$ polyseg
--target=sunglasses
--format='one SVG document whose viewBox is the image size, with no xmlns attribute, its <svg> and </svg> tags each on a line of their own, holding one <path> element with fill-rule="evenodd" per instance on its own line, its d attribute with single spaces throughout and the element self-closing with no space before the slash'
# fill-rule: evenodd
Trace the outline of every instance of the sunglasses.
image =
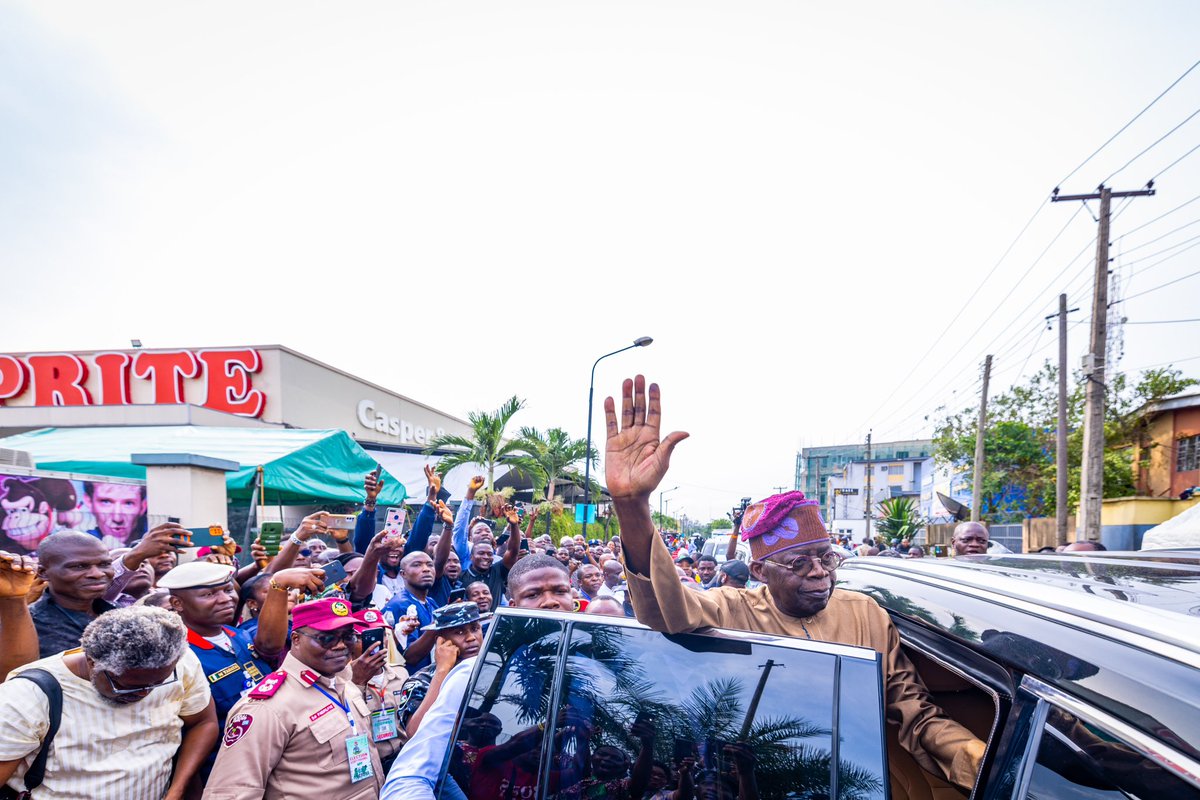
<svg viewBox="0 0 1200 800">
<path fill-rule="evenodd" d="M 130 688 L 123 687 L 116 681 L 110 673 L 104 670 L 100 670 L 110 685 L 110 691 L 116 696 L 142 695 L 147 694 L 155 689 L 178 682 L 177 669 L 173 671 L 171 678 L 160 683 L 147 686 Z"/>
<path fill-rule="evenodd" d="M 339 641 L 344 643 L 348 646 L 352 646 L 356 644 L 362 639 L 359 633 L 352 631 L 342 633 L 332 632 L 325 632 L 312 634 L 301 631 L 297 631 L 300 635 L 305 636 L 311 639 L 324 649 L 329 649 L 336 645 Z"/>
</svg>

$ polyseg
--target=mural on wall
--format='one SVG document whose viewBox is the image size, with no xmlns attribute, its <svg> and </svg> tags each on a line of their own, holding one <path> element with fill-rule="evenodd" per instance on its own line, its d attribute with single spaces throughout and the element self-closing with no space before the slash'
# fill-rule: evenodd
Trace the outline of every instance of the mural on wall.
<svg viewBox="0 0 1200 800">
<path fill-rule="evenodd" d="M 78 530 L 94 536 L 110 548 L 123 547 L 139 538 L 147 528 L 145 485 L 132 482 L 83 481 L 60 477 L 0 474 L 0 549 L 20 554 L 33 553 L 44 538 L 62 530 Z"/>
</svg>

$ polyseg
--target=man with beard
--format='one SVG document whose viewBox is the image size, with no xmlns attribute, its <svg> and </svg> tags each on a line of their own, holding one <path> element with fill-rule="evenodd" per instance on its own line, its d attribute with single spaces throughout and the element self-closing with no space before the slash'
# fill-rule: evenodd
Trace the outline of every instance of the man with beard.
<svg viewBox="0 0 1200 800">
<path fill-rule="evenodd" d="M 869 647 L 882 654 L 889 731 L 923 768 L 968 789 L 973 786 L 986 745 L 936 707 L 900 645 L 898 635 L 887 614 L 868 595 L 835 589 L 835 571 L 845 557 L 833 550 L 817 504 L 799 492 L 784 493 L 750 506 L 744 514 L 742 535 L 751 547 L 751 575 L 765 585 L 747 591 L 721 587 L 707 592 L 688 592 L 677 580 L 669 552 L 655 533 L 648 500 L 665 476 L 673 448 L 689 434 L 677 431 L 660 440 L 661 403 L 658 385 L 651 384 L 648 395 L 643 376 L 623 383 L 620 422 L 613 398 L 605 399 L 607 433 L 606 480 L 619 519 L 630 591 L 639 621 L 656 630 L 673 634 L 713 626 Z"/>
<path fill-rule="evenodd" d="M 370 741 L 372 730 L 370 711 L 347 666 L 364 624 L 353 615 L 346 600 L 324 599 L 295 606 L 290 649 L 280 670 L 269 675 L 232 709 L 213 772 L 203 795 L 206 800 L 282 800 L 301 796 L 326 800 L 376 800 L 383 775 L 379 756 Z"/>
<path fill-rule="evenodd" d="M 399 626 L 401 618 L 416 616 L 422 626 L 428 626 L 434 622 L 434 612 L 439 605 L 428 595 L 435 584 L 434 562 L 424 551 L 408 553 L 402 560 L 400 573 L 404 581 L 404 587 L 397 592 L 383 609 L 383 617 L 394 626 Z M 436 632 L 415 629 L 405 637 L 405 641 L 398 643 L 402 648 L 406 666 L 411 674 L 431 663 L 430 654 L 436 640 Z"/>
<path fill-rule="evenodd" d="M 194 561 L 175 567 L 158 584 L 170 592 L 169 608 L 179 614 L 187 629 L 187 643 L 200 662 L 211 688 L 219 724 L 223 730 L 229 710 L 280 661 L 286 640 L 288 621 L 288 592 L 292 589 L 316 592 L 323 588 L 320 570 L 297 568 L 283 570 L 268 577 L 269 587 L 258 617 L 258 625 L 254 633 L 232 627 L 239 595 L 233 579 L 234 567 L 205 561 Z M 215 748 L 205 765 L 205 775 L 216 758 Z"/>
<path fill-rule="evenodd" d="M 96 528 L 87 532 L 100 540 L 109 548 L 124 546 L 140 532 L 146 509 L 145 486 L 129 484 L 83 482 L 88 505 L 96 520 Z"/>
<path fill-rule="evenodd" d="M 450 671 L 412 738 L 408 741 L 395 762 L 382 789 L 379 800 L 434 800 L 433 790 L 468 688 L 470 674 L 477 658 L 464 658 Z M 513 607 L 573 612 L 574 605 L 568 569 L 558 561 L 548 556 L 534 554 L 516 562 L 508 577 L 508 593 Z"/>
<path fill-rule="evenodd" d="M 61 723 L 47 752 L 43 782 L 32 793 L 33 798 L 157 798 L 181 800 L 205 756 L 219 737 L 211 696 L 199 665 L 186 647 L 184 627 L 177 616 L 161 609 L 138 607 L 115 610 L 93 620 L 83 632 L 81 648 L 30 663 L 0 687 L 0 785 L 18 797 L 26 790 L 31 767 L 51 726 L 49 695 L 34 680 L 45 680 L 51 691 L 56 682 L 61 694 Z"/>
</svg>

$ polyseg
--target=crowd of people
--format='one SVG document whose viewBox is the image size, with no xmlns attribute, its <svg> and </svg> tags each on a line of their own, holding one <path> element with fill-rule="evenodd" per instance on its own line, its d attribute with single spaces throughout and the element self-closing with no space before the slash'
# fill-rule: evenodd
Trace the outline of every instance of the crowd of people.
<svg viewBox="0 0 1200 800">
<path fill-rule="evenodd" d="M 725 559 L 699 551 L 701 542 L 656 530 L 648 504 L 683 433 L 659 436 L 659 391 L 639 378 L 624 385 L 620 408 L 608 399 L 606 477 L 621 533 L 608 541 L 572 536 L 555 541 L 537 525 L 538 513 L 478 500 L 486 481 L 473 477 L 455 512 L 437 471 L 427 467 L 425 495 L 407 530 L 379 525 L 375 502 L 385 482 L 378 471 L 364 476 L 362 505 L 353 531 L 331 527 L 324 511 L 310 514 L 271 553 L 255 539 L 243 564 L 232 539 L 215 548 L 192 549 L 188 531 L 175 523 L 159 524 L 130 546 L 110 550 L 94 533 L 63 531 L 48 537 L 31 554 L 0 553 L 0 740 L 0 797 L 193 798 L 432 798 L 463 703 L 468 677 L 498 606 L 634 618 L 653 629 L 672 634 L 712 626 L 865 646 L 883 653 L 887 712 L 900 744 L 925 769 L 963 787 L 972 785 L 985 744 L 937 709 L 902 650 L 888 615 L 864 595 L 834 589 L 835 572 L 845 558 L 884 555 L 873 542 L 853 548 L 828 533 L 814 502 L 795 491 L 769 497 L 737 514 Z M 666 764 L 635 748 L 630 753 L 597 747 L 563 796 L 631 800 L 693 800 L 703 794 L 693 758 Z M 495 745 L 500 723 L 485 713 L 460 726 L 461 746 L 480 757 L 460 769 L 495 769 L 496 760 L 509 752 L 514 777 L 529 747 Z M 471 800 L 492 800 L 499 784 L 465 775 L 442 792 Z M 987 528 L 968 522 L 955 531 L 954 553 L 967 556 L 987 549 Z M 752 768 L 736 742 L 730 742 L 731 790 L 743 796 Z M 897 557 L 921 558 L 921 549 L 904 540 L 887 549 Z M 739 539 L 750 544 L 749 562 L 733 557 Z M 639 719 L 630 732 L 635 741 L 653 735 Z M 507 782 L 503 797 L 526 797 Z"/>
</svg>

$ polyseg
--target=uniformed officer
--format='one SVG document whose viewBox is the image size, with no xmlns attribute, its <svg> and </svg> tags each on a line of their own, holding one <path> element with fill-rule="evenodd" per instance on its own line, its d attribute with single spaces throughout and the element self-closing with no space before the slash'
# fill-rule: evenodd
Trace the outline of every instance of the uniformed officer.
<svg viewBox="0 0 1200 800">
<path fill-rule="evenodd" d="M 371 737 L 371 715 L 361 691 L 344 674 L 360 635 L 361 621 L 352 615 L 348 600 L 322 599 L 294 607 L 291 648 L 280 669 L 265 678 L 231 710 L 213 772 L 203 796 L 207 800 L 277 800 L 305 798 L 316 800 L 376 800 L 383 777 L 380 761 Z"/>
<path fill-rule="evenodd" d="M 491 613 L 481 614 L 478 604 L 468 601 L 439 606 L 433 613 L 433 622 L 422 629 L 437 633 L 437 641 L 435 645 L 435 663 L 416 672 L 403 684 L 399 711 L 400 723 L 408 738 L 415 733 L 423 715 L 420 710 L 435 681 L 439 687 L 452 668 L 465 659 L 477 656 L 483 640 L 482 623 L 492 617 Z"/>
<path fill-rule="evenodd" d="M 186 626 L 189 646 L 199 659 L 207 677 L 216 707 L 219 724 L 223 730 L 229 710 L 279 663 L 283 653 L 288 621 L 288 590 L 294 588 L 318 592 L 322 586 L 320 570 L 298 569 L 283 570 L 269 579 L 271 585 L 259 616 L 260 624 L 254 635 L 232 626 L 237 600 L 237 591 L 233 581 L 234 567 L 205 561 L 193 561 L 173 568 L 160 579 L 158 585 L 170 591 L 170 608 L 178 613 Z M 216 757 L 216 747 L 204 764 L 202 773 L 206 778 Z"/>
<path fill-rule="evenodd" d="M 391 629 L 378 609 L 366 609 L 355 615 L 364 623 L 364 639 L 361 648 L 355 650 L 356 657 L 350 668 L 352 681 L 361 689 L 371 714 L 371 737 L 379 754 L 384 776 L 407 738 L 403 725 L 399 720 L 400 701 L 404 683 L 409 678 L 403 657 L 396 646 Z M 416 627 L 419 623 L 414 618 L 402 617 L 399 636 L 407 636 L 407 627 Z M 379 631 L 383 643 L 367 645 L 367 631 Z"/>
</svg>

